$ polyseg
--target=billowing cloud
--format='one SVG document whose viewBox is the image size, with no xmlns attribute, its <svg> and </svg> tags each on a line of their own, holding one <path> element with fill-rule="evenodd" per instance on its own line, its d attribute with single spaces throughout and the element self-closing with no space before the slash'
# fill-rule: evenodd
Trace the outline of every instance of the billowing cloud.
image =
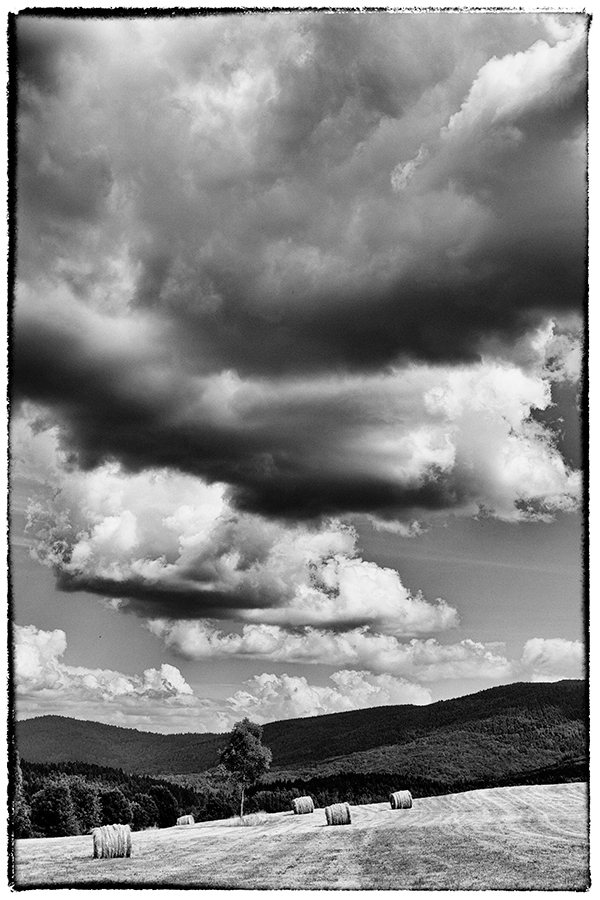
<svg viewBox="0 0 600 900">
<path fill-rule="evenodd" d="M 310 685 L 304 676 L 263 674 L 255 676 L 244 684 L 243 688 L 231 697 L 231 705 L 238 715 L 249 715 L 253 720 L 263 723 L 268 721 L 340 712 L 359 708 L 408 703 L 421 705 L 431 702 L 431 696 L 428 690 L 389 675 L 372 675 L 364 671 L 341 670 L 330 677 L 335 687 Z"/>
<path fill-rule="evenodd" d="M 531 681 L 556 681 L 567 678 L 584 678 L 585 668 L 584 648 L 581 641 L 574 641 L 557 638 L 546 639 L 540 638 L 531 638 L 524 646 L 521 662 L 523 671 Z"/>
<path fill-rule="evenodd" d="M 117 697 L 148 697 L 152 699 L 184 697 L 193 693 L 177 669 L 164 663 L 159 670 L 149 669 L 141 676 L 127 677 L 111 670 L 89 669 L 64 665 L 59 660 L 66 650 L 66 635 L 60 628 L 50 632 L 37 629 L 33 626 L 15 627 L 16 677 L 19 691 L 24 694 L 32 690 L 75 692 L 108 701 Z"/>
<path fill-rule="evenodd" d="M 457 625 L 457 611 L 441 599 L 432 603 L 406 589 L 396 571 L 359 558 L 356 530 L 335 520 L 311 527 L 278 523 L 253 514 L 235 512 L 220 485 L 207 485 L 192 477 L 159 470 L 129 476 L 113 463 L 90 472 L 62 470 L 56 457 L 54 466 L 45 465 L 51 488 L 50 495 L 29 505 L 29 530 L 34 538 L 34 556 L 54 569 L 64 590 L 86 590 L 126 602 L 125 608 L 145 616 L 200 618 L 209 617 L 278 625 L 341 628 L 369 625 L 385 632 L 404 636 L 438 631 Z M 48 434 L 41 432 L 41 457 L 47 462 Z M 19 435 L 15 431 L 15 445 L 19 457 Z M 27 444 L 30 453 L 36 442 L 35 438 Z"/>
<path fill-rule="evenodd" d="M 503 679 L 514 673 L 514 663 L 506 658 L 503 646 L 496 643 L 485 644 L 467 639 L 454 644 L 441 644 L 435 639 L 412 639 L 404 643 L 394 636 L 373 632 L 365 627 L 339 633 L 310 627 L 289 631 L 274 625 L 245 625 L 240 632 L 222 633 L 208 622 L 196 621 L 153 619 L 147 623 L 150 630 L 164 641 L 165 645 L 183 658 L 197 660 L 237 657 L 275 662 L 321 664 L 333 666 L 359 667 L 374 673 L 385 673 L 427 682 L 466 678 Z"/>
<path fill-rule="evenodd" d="M 565 464 L 549 431 L 531 415 L 550 406 L 553 373 L 562 369 L 575 374 L 573 342 L 548 327 L 529 342 L 527 367 L 497 362 L 443 369 L 411 368 L 408 372 L 307 384 L 271 386 L 260 383 L 245 384 L 233 376 L 217 378 L 206 391 L 205 405 L 214 419 L 227 420 L 233 436 L 228 459 L 215 453 L 214 462 L 243 472 L 242 454 L 251 455 L 243 436 L 246 419 L 262 421 L 271 438 L 286 446 L 278 464 L 274 457 L 257 454 L 245 488 L 234 488 L 163 468 L 130 473 L 114 461 L 85 472 L 74 466 L 69 452 L 59 449 L 65 435 L 33 408 L 14 420 L 12 438 L 15 467 L 46 487 L 46 497 L 30 503 L 28 525 L 38 559 L 55 568 L 64 590 L 84 590 L 129 601 L 129 608 L 143 612 L 148 603 L 160 617 L 236 618 L 240 621 L 330 627 L 368 624 L 404 636 L 436 631 L 457 624 L 456 612 L 441 601 L 433 605 L 407 591 L 396 572 L 360 559 L 355 529 L 337 520 L 313 519 L 312 524 L 288 524 L 238 507 L 252 493 L 250 506 L 269 507 L 271 512 L 316 511 L 316 505 L 382 507 L 387 519 L 375 516 L 375 525 L 418 535 L 417 512 L 424 521 L 447 512 L 493 515 L 508 521 L 549 518 L 558 510 L 573 510 L 579 502 L 580 476 Z M 127 425 L 132 438 L 139 441 L 144 431 Z"/>
<path fill-rule="evenodd" d="M 31 626 L 16 626 L 14 633 L 15 678 L 18 714 L 25 718 L 35 715 L 60 714 L 152 731 L 170 732 L 185 731 L 224 731 L 231 728 L 234 722 L 247 715 L 260 722 L 303 716 L 312 716 L 345 710 L 400 703 L 427 703 L 432 699 L 428 690 L 390 675 L 373 675 L 368 672 L 344 670 L 332 673 L 333 686 L 312 685 L 303 677 L 263 673 L 244 682 L 242 688 L 221 702 L 207 700 L 197 696 L 176 667 L 163 663 L 159 669 L 148 669 L 140 676 L 129 676 L 115 671 L 68 666 L 59 660 L 66 650 L 66 635 L 62 630 L 44 631 Z"/>
<path fill-rule="evenodd" d="M 541 309 L 579 309 L 585 269 L 585 20 L 582 16 L 504 18 L 382 15 L 295 15 L 171 21 L 61 21 L 26 18 L 19 23 L 19 39 L 25 44 L 21 88 L 22 103 L 21 220 L 26 233 L 46 241 L 28 243 L 22 274 L 45 269 L 74 285 L 84 302 L 117 292 L 118 280 L 127 292 L 107 302 L 163 310 L 188 333 L 188 349 L 213 366 L 251 372 L 391 363 L 401 352 L 434 359 L 473 359 L 486 332 L 514 335 Z M 418 159 L 421 146 L 429 153 L 401 197 L 393 191 L 389 175 L 403 160 Z M 514 254 L 523 255 L 523 231 L 533 218 L 537 227 L 527 229 L 529 270 L 514 268 Z M 522 174 L 507 193 L 506 172 Z"/>
<path fill-rule="evenodd" d="M 558 373 L 574 374 L 577 343 L 548 327 L 517 353 L 527 358 L 527 366 L 491 361 L 451 368 L 415 366 L 367 376 L 279 381 L 244 381 L 232 372 L 191 380 L 176 368 L 151 371 L 137 355 L 128 358 L 124 348 L 133 335 L 126 333 L 121 352 L 116 337 L 106 333 L 106 357 L 91 378 L 87 397 L 69 397 L 70 415 L 90 424 L 88 398 L 106 370 L 114 373 L 114 392 L 94 402 L 104 411 L 76 459 L 87 468 L 101 465 L 104 458 L 120 459 L 128 470 L 171 467 L 206 480 L 230 485 L 236 506 L 267 515 L 305 518 L 363 512 L 406 522 L 452 511 L 473 516 L 482 506 L 491 514 L 507 520 L 522 518 L 524 506 L 543 514 L 577 505 L 580 479 L 561 458 L 552 431 L 531 416 L 551 406 L 551 387 Z M 72 449 L 70 425 L 60 425 L 60 439 L 66 451 Z M 54 368 L 48 376 L 64 382 L 66 375 Z M 87 367 L 93 367 L 94 354 L 81 353 Z"/>
<path fill-rule="evenodd" d="M 58 660 L 64 653 L 66 649 L 66 635 L 63 630 L 57 629 L 50 632 L 40 631 L 33 626 L 22 627 L 16 626 L 15 631 L 15 675 L 20 691 L 25 692 L 30 688 L 52 689 L 60 687 L 61 675 Z"/>
<path fill-rule="evenodd" d="M 148 669 L 141 675 L 128 676 L 117 671 L 65 665 L 61 660 L 67 646 L 66 633 L 59 629 L 44 631 L 30 625 L 14 627 L 14 668 L 17 709 L 23 717 L 48 714 L 68 715 L 150 730 L 163 718 L 176 732 L 191 714 L 199 715 L 204 708 L 177 668 L 163 663 L 159 669 Z M 198 717 L 198 730 L 207 730 Z M 210 705 L 205 704 L 205 711 L 209 711 Z"/>
<path fill-rule="evenodd" d="M 259 722 L 325 714 L 384 705 L 430 703 L 431 691 L 419 682 L 439 679 L 481 677 L 500 683 L 514 677 L 534 681 L 581 677 L 583 648 L 578 641 L 531 639 L 525 644 L 522 659 L 510 661 L 501 656 L 501 645 L 483 645 L 468 641 L 445 647 L 434 641 L 414 641 L 394 651 L 401 664 L 394 670 L 384 671 L 391 638 L 375 637 L 384 658 L 379 672 L 376 653 L 372 653 L 370 666 L 366 655 L 343 650 L 357 645 L 355 637 L 313 633 L 295 641 L 272 628 L 247 626 L 243 638 L 246 646 L 232 651 L 234 636 L 228 636 L 230 647 L 223 636 L 205 633 L 203 649 L 198 623 L 189 628 L 187 652 L 193 647 L 202 656 L 210 642 L 209 655 L 244 652 L 273 661 L 313 661 L 320 651 L 330 653 L 329 665 L 345 665 L 330 675 L 327 685 L 312 684 L 306 677 L 263 673 L 246 680 L 238 690 L 222 701 L 205 699 L 195 693 L 176 667 L 166 664 L 145 671 L 141 676 L 64 664 L 61 660 L 67 645 L 64 630 L 43 631 L 32 625 L 14 628 L 14 653 L 17 712 L 23 718 L 51 713 L 158 732 L 223 732 L 246 715 Z M 172 647 L 186 636 L 173 625 L 168 636 Z M 344 661 L 351 661 L 361 668 L 348 668 Z M 273 651 L 277 643 L 284 653 Z"/>
<path fill-rule="evenodd" d="M 489 382 L 493 367 L 511 365 L 515 341 L 530 340 L 553 319 L 578 327 L 585 275 L 585 18 L 581 16 L 335 15 L 292 14 L 163 20 L 22 19 L 19 141 L 19 263 L 14 345 L 13 396 L 38 402 L 60 428 L 62 444 L 85 469 L 116 459 L 129 470 L 170 468 L 229 485 L 238 507 L 272 516 L 307 517 L 365 512 L 386 520 L 409 519 L 431 511 L 486 509 L 506 518 L 569 506 L 577 488 L 545 429 L 528 425 L 530 412 L 551 401 L 542 382 L 567 376 L 567 363 L 535 377 L 522 365 L 526 386 L 508 420 L 502 418 L 510 393 L 489 407 L 490 463 L 467 451 L 480 409 L 454 416 L 425 402 L 451 378 L 448 363 L 459 365 L 471 382 Z"/>
<path fill-rule="evenodd" d="M 495 517 L 505 522 L 546 521 L 578 507 L 582 480 L 552 404 L 575 398 L 580 371 L 586 267 L 586 15 L 327 14 L 295 13 L 160 18 L 19 16 L 17 23 L 19 79 L 17 180 L 19 247 L 11 352 L 13 482 L 29 494 L 28 533 L 36 559 L 54 569 L 59 589 L 91 592 L 143 618 L 173 651 L 194 659 L 240 657 L 287 662 L 328 662 L 340 668 L 333 688 L 264 675 L 222 710 L 205 705 L 167 670 L 119 681 L 117 672 L 80 676 L 60 662 L 63 633 L 30 635 L 30 671 L 64 686 L 66 698 L 111 696 L 121 715 L 144 716 L 143 703 L 165 701 L 173 724 L 189 705 L 224 728 L 236 703 L 263 714 L 291 708 L 334 709 L 356 697 L 426 696 L 419 685 L 440 678 L 548 677 L 575 667 L 576 648 L 529 641 L 521 661 L 508 660 L 502 646 L 465 640 L 447 645 L 430 637 L 458 625 L 458 611 L 441 598 L 425 598 L 396 571 L 362 558 L 357 524 L 367 518 L 375 528 L 409 538 L 452 516 Z"/>
</svg>

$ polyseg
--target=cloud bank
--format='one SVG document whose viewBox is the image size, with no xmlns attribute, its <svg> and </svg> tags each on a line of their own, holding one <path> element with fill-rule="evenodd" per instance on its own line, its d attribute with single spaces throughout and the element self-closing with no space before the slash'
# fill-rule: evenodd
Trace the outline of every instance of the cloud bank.
<svg viewBox="0 0 600 900">
<path fill-rule="evenodd" d="M 424 704 L 431 701 L 431 692 L 416 681 L 388 673 L 374 674 L 367 670 L 341 669 L 332 674 L 327 685 L 312 685 L 305 677 L 263 673 L 248 679 L 239 690 L 221 702 L 204 699 L 194 692 L 176 667 L 166 664 L 131 677 L 118 672 L 65 665 L 60 658 L 66 650 L 66 636 L 63 630 L 43 631 L 31 626 L 14 627 L 15 680 L 17 691 L 17 707 L 21 717 L 45 714 L 71 714 L 80 718 L 165 733 L 181 731 L 203 732 L 228 730 L 245 715 L 261 723 L 289 718 L 319 715 L 355 709 L 394 704 Z M 582 677 L 583 651 L 581 643 L 555 639 L 532 639 L 526 643 L 521 661 L 504 660 L 506 681 L 512 675 L 528 673 L 527 681 Z M 431 644 L 417 648 L 414 641 L 411 650 L 413 660 L 412 675 L 421 676 L 437 657 L 443 665 L 460 656 L 451 648 L 444 648 Z"/>
<path fill-rule="evenodd" d="M 388 673 L 427 682 L 464 678 L 482 678 L 501 679 L 513 674 L 513 666 L 506 658 L 498 644 L 475 642 L 467 639 L 455 644 L 441 644 L 435 639 L 414 639 L 404 642 L 393 636 L 373 632 L 366 627 L 338 633 L 310 627 L 290 633 L 276 626 L 264 625 L 245 625 L 240 633 L 222 633 L 207 622 L 193 622 L 155 619 L 148 622 L 150 631 L 160 637 L 168 648 L 183 658 L 192 660 L 219 659 L 233 657 L 291 663 L 326 664 L 333 666 L 355 666 L 380 674 Z"/>
<path fill-rule="evenodd" d="M 20 177 L 23 225 L 46 244 L 28 242 L 22 273 L 51 272 L 73 287 L 87 305 L 156 311 L 171 323 L 190 364 L 254 374 L 381 365 L 407 354 L 428 360 L 476 358 L 486 333 L 514 337 L 543 311 L 579 310 L 584 281 L 586 52 L 585 20 L 577 16 L 506 16 L 382 15 L 267 15 L 172 21 L 70 21 L 23 17 L 19 25 L 24 155 Z M 400 197 L 391 187 L 391 172 L 413 159 L 420 160 Z"/>
<path fill-rule="evenodd" d="M 294 627 L 307 626 L 345 629 L 365 624 L 386 633 L 408 636 L 451 628 L 458 623 L 457 611 L 442 599 L 430 603 L 419 594 L 412 594 L 402 583 L 397 571 L 360 559 L 355 528 L 334 520 L 314 526 L 286 525 L 251 514 L 237 512 L 227 500 L 222 485 L 209 486 L 189 476 L 175 476 L 163 470 L 129 475 L 113 464 L 90 472 L 64 471 L 57 455 L 45 468 L 49 497 L 30 503 L 28 530 L 34 538 L 33 552 L 38 560 L 53 568 L 63 590 L 84 590 L 114 598 L 122 608 L 144 616 L 197 619 L 205 617 Z M 43 431 L 38 437 L 40 459 L 49 460 L 53 435 Z M 23 445 L 23 452 L 35 456 L 36 438 Z M 45 474 L 41 462 L 37 467 L 41 478 Z"/>
<path fill-rule="evenodd" d="M 580 647 L 560 639 L 527 641 L 521 661 L 509 660 L 500 644 L 437 639 L 459 624 L 458 609 L 442 598 L 425 597 L 396 571 L 363 558 L 358 524 L 364 516 L 378 529 L 408 537 L 458 516 L 494 517 L 504 522 L 547 521 L 579 507 L 582 481 L 562 442 L 555 398 L 577 394 L 586 276 L 586 21 L 580 14 L 290 14 L 155 18 L 18 17 L 18 265 L 11 348 L 13 477 L 29 490 L 27 534 L 35 557 L 54 572 L 59 590 L 90 592 L 139 617 L 172 652 L 190 660 L 240 658 L 285 663 L 327 663 L 338 668 L 331 684 L 315 686 L 299 676 L 261 674 L 219 710 L 198 699 L 173 666 L 125 677 L 113 672 L 79 673 L 60 663 L 62 632 L 30 634 L 31 671 L 55 704 L 60 683 L 65 697 L 95 705 L 103 690 L 120 717 L 148 723 L 161 703 L 174 729 L 191 705 L 206 727 L 227 727 L 235 710 L 252 709 L 256 717 L 335 711 L 350 703 L 425 702 L 436 678 L 547 678 L 576 669 Z M 33 704 L 42 694 L 25 675 Z"/>
<path fill-rule="evenodd" d="M 268 516 L 302 518 L 365 512 L 391 519 L 482 506 L 504 517 L 571 504 L 578 487 L 552 444 L 552 431 L 531 427 L 530 412 L 551 402 L 539 370 L 524 369 L 516 386 L 514 347 L 553 322 L 569 336 L 581 314 L 585 279 L 585 20 L 577 16 L 333 15 L 293 14 L 172 20 L 64 20 L 23 17 L 19 24 L 20 59 L 19 256 L 13 383 L 15 397 L 37 402 L 60 428 L 62 444 L 86 470 L 116 459 L 129 471 L 168 468 L 229 485 L 237 507 Z M 480 400 L 436 404 L 431 397 L 494 381 L 489 415 L 490 464 L 471 449 Z M 506 417 L 511 379 L 517 396 Z"/>
</svg>

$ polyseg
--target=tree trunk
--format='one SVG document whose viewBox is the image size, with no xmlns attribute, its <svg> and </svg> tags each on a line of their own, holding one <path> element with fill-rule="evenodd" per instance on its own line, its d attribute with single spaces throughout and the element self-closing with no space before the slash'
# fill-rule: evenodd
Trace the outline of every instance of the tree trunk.
<svg viewBox="0 0 600 900">
<path fill-rule="evenodd" d="M 242 783 L 241 790 L 241 795 L 240 814 L 240 818 L 243 818 L 244 798 L 245 787 L 244 783 Z"/>
</svg>

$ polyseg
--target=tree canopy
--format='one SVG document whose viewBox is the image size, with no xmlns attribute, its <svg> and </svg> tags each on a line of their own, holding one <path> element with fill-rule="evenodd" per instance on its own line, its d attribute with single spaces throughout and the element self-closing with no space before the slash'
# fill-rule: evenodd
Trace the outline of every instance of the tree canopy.
<svg viewBox="0 0 600 900">
<path fill-rule="evenodd" d="M 235 724 L 229 736 L 229 742 L 226 748 L 219 754 L 221 763 L 240 787 L 240 817 L 243 817 L 244 797 L 246 788 L 254 783 L 269 770 L 272 759 L 272 754 L 269 748 L 262 745 L 262 726 L 245 718 Z"/>
</svg>

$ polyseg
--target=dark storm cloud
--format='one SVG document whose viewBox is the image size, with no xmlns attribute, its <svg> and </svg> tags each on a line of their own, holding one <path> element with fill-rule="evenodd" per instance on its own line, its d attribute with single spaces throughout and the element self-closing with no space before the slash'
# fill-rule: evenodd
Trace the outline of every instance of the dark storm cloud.
<svg viewBox="0 0 600 900">
<path fill-rule="evenodd" d="M 399 478 L 376 461 L 378 438 L 371 442 L 372 460 L 365 461 L 361 450 L 352 451 L 352 442 L 367 439 L 371 428 L 394 429 L 400 459 L 402 430 L 414 428 L 422 405 L 418 397 L 427 384 L 420 378 L 381 377 L 373 384 L 356 378 L 343 382 L 280 384 L 244 382 L 228 374 L 215 379 L 191 379 L 164 359 L 160 369 L 157 355 L 119 352 L 129 339 L 149 337 L 133 324 L 124 335 L 107 330 L 101 343 L 83 339 L 95 319 L 73 316 L 68 323 L 17 320 L 14 371 L 16 404 L 25 397 L 51 407 L 62 429 L 63 447 L 77 452 L 79 465 L 88 470 L 109 459 L 118 459 L 128 471 L 167 467 L 233 486 L 233 496 L 240 508 L 276 516 L 299 518 L 354 512 L 403 510 L 409 515 L 418 510 L 439 510 L 468 500 L 472 490 L 459 480 L 452 484 L 418 455 L 405 451 L 406 462 L 416 470 Z"/>
<path fill-rule="evenodd" d="M 292 517 L 306 517 L 324 515 L 335 515 L 349 511 L 389 514 L 402 510 L 402 515 L 409 518 L 428 512 L 454 508 L 476 496 L 476 491 L 470 493 L 468 484 L 457 478 L 454 486 L 434 471 L 424 473 L 419 483 L 412 486 L 401 486 L 390 480 L 363 477 L 337 478 L 299 470 L 292 474 L 275 472 L 271 477 L 248 477 L 242 487 L 234 486 L 232 497 L 239 508 L 257 511 L 269 516 Z"/>
<path fill-rule="evenodd" d="M 135 269 L 133 302 L 156 308 L 181 325 L 190 355 L 207 353 L 211 365 L 249 373 L 383 365 L 406 355 L 426 359 L 475 359 L 488 330 L 511 339 L 543 311 L 581 308 L 584 280 L 585 183 L 583 157 L 574 156 L 573 141 L 585 126 L 585 41 L 570 36 L 556 42 L 538 21 L 536 37 L 549 40 L 545 57 L 534 42 L 531 17 L 503 17 L 505 36 L 494 17 L 412 16 L 235 17 L 206 25 L 216 42 L 208 51 L 212 67 L 174 62 L 179 41 L 190 51 L 187 29 L 202 36 L 205 20 L 118 28 L 118 23 L 89 23 L 89 52 L 57 98 L 41 99 L 24 110 L 20 182 L 21 220 L 36 216 L 38 229 L 69 250 L 72 237 L 56 219 L 91 215 L 114 184 L 112 209 L 106 210 L 103 225 L 124 232 Z M 72 35 L 62 22 L 22 21 L 28 71 L 48 65 L 54 72 L 86 33 L 83 22 Z M 497 77 L 510 79 L 520 64 L 534 73 L 511 106 L 485 74 L 494 53 L 508 61 Z M 430 156 L 400 192 L 391 190 L 391 172 L 413 159 L 422 144 Z M 159 59 L 153 57 L 158 33 L 161 38 Z M 560 49 L 570 41 L 577 46 L 568 54 Z"/>
<path fill-rule="evenodd" d="M 60 426 L 62 445 L 85 470 L 113 458 L 130 471 L 166 467 L 229 485 L 239 507 L 275 516 L 306 517 L 347 512 L 402 513 L 484 506 L 506 511 L 524 496 L 509 477 L 506 492 L 479 449 L 474 463 L 456 435 L 474 431 L 471 418 L 435 406 L 436 391 L 456 391 L 443 364 L 476 364 L 487 352 L 513 359 L 514 345 L 550 318 L 581 314 L 585 281 L 585 20 L 579 15 L 276 15 L 164 20 L 20 20 L 22 91 L 18 182 L 19 282 L 13 348 L 14 400 L 38 402 Z M 546 403 L 537 369 L 510 424 L 496 387 L 490 401 L 498 446 L 514 432 L 530 448 L 524 429 L 528 414 Z M 560 507 L 564 489 L 543 477 L 535 490 Z"/>
<path fill-rule="evenodd" d="M 77 55 L 84 56 L 93 49 L 93 31 L 75 20 L 62 19 L 59 26 L 54 18 L 29 18 L 25 16 L 20 18 L 18 24 L 18 37 L 17 62 L 21 93 L 20 99 L 26 102 L 28 90 L 32 87 L 44 94 L 59 93 L 64 78 L 68 78 L 68 74 L 65 70 L 70 60 Z"/>
<path fill-rule="evenodd" d="M 412 520 L 422 514 L 459 510 L 476 513 L 481 506 L 509 519 L 516 503 L 529 497 L 561 508 L 577 487 L 552 445 L 551 437 L 527 422 L 532 409 L 545 409 L 551 398 L 543 377 L 544 347 L 538 351 L 538 368 L 526 375 L 513 365 L 491 362 L 472 368 L 411 367 L 370 375 L 279 380 L 240 378 L 234 371 L 198 376 L 173 359 L 160 331 L 138 315 L 127 320 L 81 312 L 66 304 L 61 323 L 40 315 L 32 323 L 17 313 L 15 402 L 28 399 L 52 410 L 52 418 L 41 418 L 38 428 L 59 424 L 62 449 L 71 454 L 70 463 L 90 470 L 111 459 L 119 462 L 128 472 L 168 468 L 227 485 L 238 508 L 277 517 L 304 518 L 363 512 Z M 485 411 L 484 430 L 476 419 Z M 514 457 L 512 475 L 504 470 Z"/>
<path fill-rule="evenodd" d="M 32 211 L 45 209 L 51 206 L 57 219 L 93 221 L 100 212 L 103 203 L 110 193 L 112 182 L 110 167 L 103 150 L 91 150 L 84 153 L 78 153 L 66 148 L 45 149 L 39 147 L 24 149 L 20 159 L 27 173 L 20 181 L 19 196 L 21 202 L 26 203 Z M 37 164 L 40 156 L 46 152 L 46 165 Z"/>
<path fill-rule="evenodd" d="M 263 597 L 259 599 L 243 593 L 204 590 L 187 586 L 177 587 L 171 584 L 164 585 L 152 585 L 140 579 L 129 578 L 126 582 L 107 578 L 74 575 L 68 572 L 56 570 L 56 586 L 59 590 L 70 593 L 82 591 L 103 597 L 118 599 L 126 603 L 121 607 L 126 611 L 146 616 L 157 617 L 166 615 L 179 619 L 208 618 L 233 619 L 238 618 L 240 610 L 254 607 L 260 602 L 263 606 L 267 598 Z M 275 605 L 275 598 L 271 598 L 271 602 Z"/>
</svg>

